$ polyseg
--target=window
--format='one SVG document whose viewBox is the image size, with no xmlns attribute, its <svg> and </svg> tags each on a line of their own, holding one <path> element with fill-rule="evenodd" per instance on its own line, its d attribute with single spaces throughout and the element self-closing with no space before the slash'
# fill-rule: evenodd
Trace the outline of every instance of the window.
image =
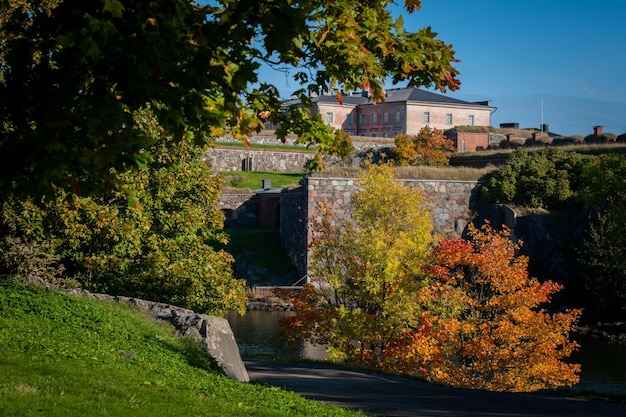
<svg viewBox="0 0 626 417">
<path fill-rule="evenodd" d="M 360 114 L 360 123 L 361 125 L 365 125 L 366 123 L 366 118 L 365 114 Z"/>
<path fill-rule="evenodd" d="M 430 123 L 430 112 L 424 112 L 423 115 L 423 122 L 426 123 Z"/>
<path fill-rule="evenodd" d="M 371 113 L 371 124 L 376 124 L 377 122 L 377 114 L 375 113 Z"/>
<path fill-rule="evenodd" d="M 331 112 L 327 112 L 326 115 L 326 122 L 328 125 L 332 125 L 334 121 L 334 114 Z"/>
<path fill-rule="evenodd" d="M 352 125 L 353 123 L 352 114 L 347 114 L 346 117 L 346 125 Z"/>
<path fill-rule="evenodd" d="M 453 117 L 452 113 L 446 113 L 446 117 L 445 124 L 448 125 L 452 125 L 453 123 Z"/>
<path fill-rule="evenodd" d="M 468 124 L 469 126 L 473 126 L 474 124 L 474 115 L 469 115 L 468 118 Z"/>
<path fill-rule="evenodd" d="M 401 120 L 401 113 L 398 111 L 396 111 L 394 115 L 394 122 L 399 123 Z"/>
<path fill-rule="evenodd" d="M 382 118 L 382 122 L 386 124 L 387 123 L 389 123 L 389 114 L 386 112 L 384 112 Z"/>
</svg>

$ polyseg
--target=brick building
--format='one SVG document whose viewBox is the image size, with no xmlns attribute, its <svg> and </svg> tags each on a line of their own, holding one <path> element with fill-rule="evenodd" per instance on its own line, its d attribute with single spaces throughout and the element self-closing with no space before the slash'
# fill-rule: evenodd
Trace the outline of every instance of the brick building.
<svg viewBox="0 0 626 417">
<path fill-rule="evenodd" d="M 474 125 L 479 126 L 491 126 L 491 113 L 496 109 L 487 102 L 469 102 L 434 93 L 416 88 L 387 89 L 385 102 L 375 103 L 363 94 L 346 95 L 342 99 L 343 103 L 339 103 L 335 95 L 323 95 L 312 98 L 313 106 L 311 110 L 313 114 L 319 114 L 326 123 L 353 136 L 384 137 L 392 138 L 401 133 L 416 134 L 424 126 L 445 130 L 458 126 Z M 285 105 L 297 105 L 298 101 L 287 101 Z"/>
</svg>

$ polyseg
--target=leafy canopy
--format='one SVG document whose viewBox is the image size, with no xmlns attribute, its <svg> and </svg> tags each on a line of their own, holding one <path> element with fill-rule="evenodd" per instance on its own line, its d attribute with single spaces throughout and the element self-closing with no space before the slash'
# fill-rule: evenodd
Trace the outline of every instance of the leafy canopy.
<svg viewBox="0 0 626 417">
<path fill-rule="evenodd" d="M 551 209 L 561 207 L 574 201 L 580 192 L 580 176 L 587 157 L 575 152 L 569 152 L 552 147 L 538 151 L 530 152 L 524 149 L 517 150 L 510 156 L 505 165 L 494 173 L 480 189 L 481 197 L 485 202 L 498 203 L 512 203 L 528 207 Z"/>
<path fill-rule="evenodd" d="M 393 19 L 388 9 L 392 1 L 336 1 L 331 3 L 319 0 L 253 2 L 242 0 L 217 0 L 201 6 L 186 0 L 167 0 L 148 2 L 137 0 L 20 0 L 0 2 L 0 188 L 12 193 L 44 192 L 50 184 L 83 193 L 112 188 L 122 172 L 152 163 L 153 155 L 144 151 L 162 139 L 145 133 L 133 120 L 134 114 L 151 106 L 164 136 L 193 141 L 200 145 L 210 144 L 214 136 L 229 133 L 241 138 L 261 128 L 263 121 L 281 123 L 280 136 L 294 131 L 302 142 L 319 145 L 321 151 L 333 152 L 336 135 L 319 117 L 310 115 L 305 106 L 282 109 L 276 87 L 259 81 L 259 66 L 264 62 L 279 69 L 293 68 L 296 83 L 304 87 L 293 94 L 306 104 L 309 92 L 369 89 L 374 100 L 384 100 L 383 85 L 386 80 L 442 89 L 459 88 L 453 48 L 438 39 L 429 27 L 411 33 L 405 30 L 402 18 Z M 420 1 L 406 1 L 405 6 L 410 13 L 420 8 Z"/>
<path fill-rule="evenodd" d="M 590 223 L 587 236 L 578 249 L 578 257 L 583 283 L 588 292 L 591 309 L 607 319 L 622 320 L 626 317 L 626 258 L 622 255 L 626 250 L 626 161 L 622 155 L 604 155 L 589 160 L 584 167 L 581 177 L 582 189 L 581 195 L 585 196 L 584 202 L 587 207 L 591 207 Z"/>
</svg>

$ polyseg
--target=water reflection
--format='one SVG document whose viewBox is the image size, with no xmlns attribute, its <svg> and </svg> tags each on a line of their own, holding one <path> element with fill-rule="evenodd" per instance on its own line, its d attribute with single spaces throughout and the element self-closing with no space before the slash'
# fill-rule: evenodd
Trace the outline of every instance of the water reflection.
<svg viewBox="0 0 626 417">
<path fill-rule="evenodd" d="M 306 359 L 323 360 L 325 356 L 325 349 L 319 346 L 315 346 L 302 342 L 286 348 L 284 341 L 271 338 L 281 329 L 278 325 L 278 319 L 294 313 L 287 312 L 248 311 L 244 317 L 232 312 L 226 316 L 234 332 L 242 356 L 270 357 L 287 360 L 294 359 Z M 601 393 L 626 395 L 626 346 L 610 344 L 596 339 L 587 338 L 578 340 L 582 347 L 572 355 L 571 360 L 582 365 L 581 381 L 572 389 L 583 391 L 593 391 Z"/>
<path fill-rule="evenodd" d="M 325 348 L 321 346 L 316 346 L 309 343 L 299 342 L 287 347 L 284 340 L 273 338 L 280 330 L 278 323 L 279 318 L 294 314 L 292 312 L 276 311 L 271 312 L 263 311 L 247 311 L 245 315 L 241 316 L 234 312 L 230 312 L 226 317 L 230 324 L 238 344 L 240 352 L 243 357 L 249 356 L 278 358 L 286 360 L 302 359 L 325 360 Z"/>
<path fill-rule="evenodd" d="M 581 346 L 578 351 L 572 354 L 571 359 L 573 363 L 580 363 L 582 367 L 580 383 L 573 388 L 576 390 L 588 390 L 602 393 L 626 395 L 626 345 L 611 344 L 597 339 L 587 338 L 580 338 L 578 341 Z"/>
</svg>

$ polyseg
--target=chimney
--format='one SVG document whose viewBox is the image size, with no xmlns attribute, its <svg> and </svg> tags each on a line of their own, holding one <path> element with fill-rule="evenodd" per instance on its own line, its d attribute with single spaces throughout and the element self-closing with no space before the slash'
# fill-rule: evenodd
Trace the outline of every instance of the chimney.
<svg viewBox="0 0 626 417">
<path fill-rule="evenodd" d="M 533 132 L 533 140 L 536 141 L 540 140 L 541 134 L 541 132 Z"/>
<path fill-rule="evenodd" d="M 548 124 L 541 124 L 541 132 L 547 133 L 549 132 L 549 128 Z"/>
<path fill-rule="evenodd" d="M 262 182 L 262 189 L 266 190 L 271 188 L 271 180 L 269 179 L 263 179 Z"/>
<path fill-rule="evenodd" d="M 603 126 L 595 126 L 593 127 L 594 131 L 594 139 L 598 140 L 601 135 L 602 137 L 603 132 Z"/>
<path fill-rule="evenodd" d="M 515 135 L 513 134 L 507 134 L 506 137 L 507 142 L 511 142 L 514 139 Z"/>
</svg>

